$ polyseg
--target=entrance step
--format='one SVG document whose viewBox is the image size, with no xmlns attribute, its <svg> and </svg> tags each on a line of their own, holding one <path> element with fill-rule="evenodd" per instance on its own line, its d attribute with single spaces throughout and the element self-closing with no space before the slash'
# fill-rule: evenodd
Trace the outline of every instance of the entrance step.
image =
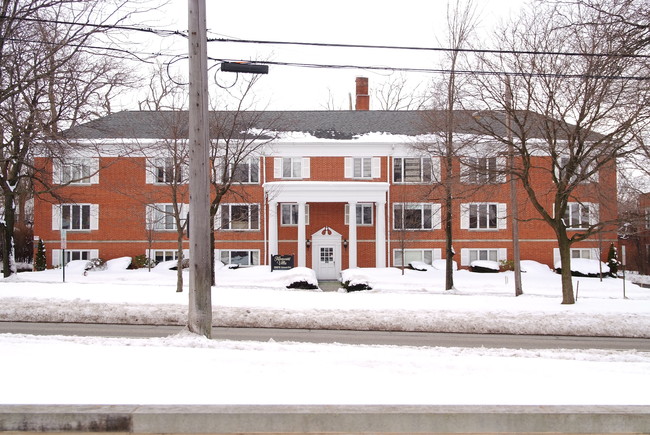
<svg viewBox="0 0 650 435">
<path fill-rule="evenodd" d="M 338 289 L 342 287 L 341 283 L 339 281 L 335 280 L 320 280 L 318 283 L 319 288 L 324 291 L 327 292 L 334 292 L 338 291 Z"/>
</svg>

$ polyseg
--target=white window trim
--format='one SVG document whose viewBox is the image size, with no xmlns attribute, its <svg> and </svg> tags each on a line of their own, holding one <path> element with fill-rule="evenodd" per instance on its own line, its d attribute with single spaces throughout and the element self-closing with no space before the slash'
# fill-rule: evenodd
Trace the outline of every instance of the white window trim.
<svg viewBox="0 0 650 435">
<path fill-rule="evenodd" d="M 495 231 L 507 229 L 507 203 L 491 203 L 485 202 L 483 203 L 462 203 L 460 206 L 460 218 L 461 229 L 466 229 L 472 231 Z M 497 228 L 470 228 L 470 205 L 496 205 L 497 211 Z"/>
<path fill-rule="evenodd" d="M 571 214 L 571 207 L 576 206 L 580 208 L 581 216 L 583 213 L 583 209 L 584 207 L 588 208 L 587 227 L 578 227 L 572 226 L 573 222 L 567 222 L 563 219 L 564 224 L 568 230 L 575 231 L 585 231 L 590 226 L 596 225 L 599 221 L 599 203 L 582 202 L 569 202 L 567 205 L 567 211 L 570 218 Z"/>
<path fill-rule="evenodd" d="M 62 161 L 53 161 L 53 165 L 52 180 L 53 184 L 62 184 L 64 178 L 63 173 L 64 167 L 75 162 L 85 162 L 89 167 L 89 177 L 78 181 L 67 183 L 70 185 L 85 186 L 99 183 L 99 159 L 90 157 L 86 158 L 75 158 L 65 159 Z"/>
<path fill-rule="evenodd" d="M 283 217 L 282 208 L 287 205 L 298 205 L 298 203 L 280 203 L 279 218 L 281 226 L 286 227 L 295 227 L 299 224 L 297 223 L 284 223 L 282 219 Z M 310 206 L 309 204 L 305 204 L 305 225 L 309 225 L 310 223 Z"/>
<path fill-rule="evenodd" d="M 275 157 L 274 160 L 274 178 L 279 179 L 310 179 L 310 157 Z M 300 160 L 300 176 L 291 176 L 287 177 L 283 176 L 283 163 L 285 158 L 290 159 L 293 163 L 293 161 Z"/>
<path fill-rule="evenodd" d="M 174 228 L 160 228 L 160 222 L 164 221 L 164 216 L 173 216 L 173 214 L 168 214 L 164 209 L 168 206 L 173 206 L 173 203 L 155 203 L 145 205 L 145 228 L 148 230 L 152 230 L 158 232 L 173 232 L 177 231 L 177 226 L 174 218 Z M 179 206 L 179 218 L 184 221 L 189 210 L 189 204 L 180 203 Z M 160 213 L 163 217 L 163 219 L 154 220 L 154 218 L 156 213 Z"/>
<path fill-rule="evenodd" d="M 59 231 L 63 229 L 61 228 L 62 222 L 62 206 L 90 206 L 90 220 L 89 224 L 90 228 L 86 229 L 65 229 L 65 231 L 72 232 L 85 232 L 97 230 L 99 229 L 99 204 L 94 204 L 82 203 L 78 204 L 72 203 L 67 203 L 63 204 L 52 204 L 52 231 Z"/>
<path fill-rule="evenodd" d="M 470 259 L 471 251 L 497 251 L 497 262 L 499 262 L 507 260 L 507 248 L 499 248 L 488 247 L 484 248 L 461 248 L 461 266 L 465 266 L 470 267 Z"/>
<path fill-rule="evenodd" d="M 221 249 L 217 251 L 215 258 L 222 262 L 222 253 L 229 252 L 229 258 L 232 259 L 231 253 L 235 251 L 239 251 L 248 252 L 249 258 L 251 260 L 256 260 L 256 262 L 251 262 L 251 264 L 245 265 L 240 265 L 240 267 L 248 267 L 260 265 L 260 249 L 238 249 L 232 248 L 234 249 Z M 224 264 L 230 264 L 230 262 Z"/>
<path fill-rule="evenodd" d="M 433 261 L 442 259 L 442 250 L 439 248 L 408 248 L 404 249 L 394 248 L 393 253 L 392 259 L 394 267 L 401 267 L 404 265 L 397 263 L 397 255 L 403 251 L 406 253 L 419 251 L 423 254 L 426 251 L 431 252 L 432 260 Z M 427 264 L 431 264 L 433 263 L 428 263 L 424 262 Z M 421 256 L 424 258 L 424 255 Z"/>
<path fill-rule="evenodd" d="M 356 215 L 358 220 L 360 216 L 363 217 L 363 208 L 370 207 L 370 217 L 371 223 L 357 223 L 357 226 L 374 226 L 374 203 L 357 203 L 356 206 L 362 208 L 361 214 L 358 209 Z M 349 204 L 345 204 L 344 217 L 344 224 L 349 226 Z"/>
<path fill-rule="evenodd" d="M 442 219 L 441 212 L 441 205 L 437 203 L 393 203 L 391 208 L 393 225 L 392 226 L 394 231 L 430 231 L 434 230 L 441 229 L 441 223 Z M 428 206 L 431 208 L 432 222 L 432 228 L 397 228 L 396 225 L 397 220 L 395 218 L 395 206 L 399 206 L 400 204 L 404 210 L 406 206 L 416 206 L 423 207 Z"/>
<path fill-rule="evenodd" d="M 171 181 L 158 181 L 157 173 L 157 168 L 169 160 L 173 163 L 173 157 L 157 157 L 157 158 L 146 159 L 146 184 L 164 185 L 175 184 Z M 181 178 L 177 184 L 181 185 L 189 183 L 189 165 L 185 162 L 181 162 L 180 167 L 181 172 L 180 176 Z"/>
<path fill-rule="evenodd" d="M 435 182 L 440 179 L 440 158 L 433 158 L 429 156 L 393 156 L 391 170 L 392 171 L 391 178 L 393 183 L 402 185 L 413 184 L 430 184 Z M 404 166 L 402 169 L 402 180 L 395 180 L 395 165 L 397 160 L 403 160 L 405 159 L 420 159 L 420 181 L 403 181 L 404 175 Z M 424 180 L 424 160 L 427 159 L 431 162 L 431 169 L 430 180 Z"/>
<path fill-rule="evenodd" d="M 248 181 L 233 181 L 238 184 L 256 185 L 260 183 L 260 163 L 258 157 L 249 156 L 241 161 L 239 165 L 243 164 L 248 165 Z M 228 163 L 228 169 L 231 177 L 234 178 L 235 173 L 235 169 L 233 163 Z M 256 173 L 258 181 L 250 181 L 252 177 L 250 176 L 255 172 L 251 169 L 252 163 L 256 166 Z"/>
<path fill-rule="evenodd" d="M 217 211 L 215 218 L 215 229 L 223 231 L 240 231 L 255 232 L 261 230 L 260 219 L 261 221 L 261 208 L 259 203 L 226 203 L 220 205 Z M 249 223 L 249 228 L 244 229 L 234 228 L 236 229 L 228 228 L 223 228 L 222 215 L 222 211 L 225 206 L 229 207 L 231 209 L 232 206 L 244 206 L 248 207 Z M 251 207 L 257 207 L 257 218 L 256 222 L 257 228 L 251 228 L 251 224 L 254 222 L 250 219 L 251 213 Z"/>
<path fill-rule="evenodd" d="M 573 260 L 573 252 L 576 251 L 589 251 L 590 255 L 589 259 L 601 259 L 601 253 L 600 249 L 596 248 L 570 248 L 570 255 Z M 553 265 L 559 264 L 561 260 L 560 256 L 560 252 L 559 248 L 553 248 Z M 586 258 L 581 256 L 579 258 Z"/>
<path fill-rule="evenodd" d="M 477 166 L 478 162 L 473 164 L 461 163 L 461 182 L 465 184 L 488 184 L 492 185 L 497 184 L 502 184 L 506 182 L 506 176 L 504 171 L 506 167 L 506 158 L 502 156 L 483 156 L 481 157 L 469 157 L 466 159 L 476 159 L 474 160 L 494 158 L 495 160 L 495 181 L 491 182 L 484 182 L 471 180 L 470 178 L 479 178 L 475 174 L 478 170 Z"/>
<path fill-rule="evenodd" d="M 344 178 L 365 180 L 372 179 L 380 178 L 381 172 L 381 161 L 380 157 L 344 157 Z M 371 168 L 371 172 L 370 176 L 364 176 L 354 177 L 354 162 L 357 158 L 362 160 L 366 159 L 370 159 Z"/>
<path fill-rule="evenodd" d="M 565 154 L 559 156 L 556 163 L 554 170 L 556 178 L 560 179 L 562 171 L 567 164 L 570 157 Z M 580 181 L 578 184 L 598 183 L 599 179 L 599 175 L 598 171 L 597 171 L 586 179 Z M 586 172 L 591 172 L 594 168 L 594 163 L 592 163 L 587 166 Z M 584 172 L 584 164 L 581 171 Z M 573 182 L 573 180 L 569 180 L 569 182 Z"/>
<path fill-rule="evenodd" d="M 52 249 L 52 267 L 60 267 L 62 264 L 62 259 L 63 249 Z M 66 253 L 71 252 L 87 251 L 90 253 L 89 258 L 90 259 L 100 258 L 98 249 L 70 249 L 72 250 L 65 249 Z"/>
</svg>

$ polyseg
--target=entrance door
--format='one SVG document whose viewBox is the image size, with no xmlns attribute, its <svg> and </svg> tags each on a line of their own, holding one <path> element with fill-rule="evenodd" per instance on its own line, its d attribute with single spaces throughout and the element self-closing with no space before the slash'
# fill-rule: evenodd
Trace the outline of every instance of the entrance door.
<svg viewBox="0 0 650 435">
<path fill-rule="evenodd" d="M 338 280 L 341 269 L 341 235 L 327 227 L 325 227 L 312 235 L 312 267 L 316 274 L 317 279 L 322 280 Z"/>
<path fill-rule="evenodd" d="M 319 248 L 319 261 L 317 273 L 317 277 L 324 280 L 331 279 L 338 279 L 338 268 L 336 263 L 335 254 L 335 246 L 321 245 Z"/>
</svg>

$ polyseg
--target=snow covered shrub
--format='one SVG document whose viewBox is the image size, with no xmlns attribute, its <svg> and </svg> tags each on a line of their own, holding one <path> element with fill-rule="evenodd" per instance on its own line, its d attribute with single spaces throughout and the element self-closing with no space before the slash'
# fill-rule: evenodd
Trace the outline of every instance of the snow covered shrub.
<svg viewBox="0 0 650 435">
<path fill-rule="evenodd" d="M 514 260 L 502 260 L 499 262 L 500 266 L 500 270 L 503 271 L 510 271 L 514 270 Z"/>
<path fill-rule="evenodd" d="M 349 280 L 342 283 L 342 286 L 346 291 L 351 292 L 357 291 L 372 290 L 372 288 L 366 283 L 356 283 L 352 284 Z"/>
<path fill-rule="evenodd" d="M 298 282 L 293 282 L 286 287 L 289 289 L 303 289 L 307 290 L 318 289 L 318 286 L 312 284 L 307 282 L 308 281 L 296 281 Z"/>
<path fill-rule="evenodd" d="M 90 266 L 87 270 L 96 271 L 101 271 L 106 269 L 106 264 L 104 260 L 99 258 L 94 258 L 89 261 Z"/>
<path fill-rule="evenodd" d="M 132 267 L 136 269 L 143 268 L 154 267 L 155 265 L 155 261 L 147 257 L 147 256 L 143 254 L 134 257 L 132 263 L 131 262 Z"/>
<path fill-rule="evenodd" d="M 480 273 L 498 273 L 500 269 L 500 265 L 496 261 L 482 260 L 475 260 L 470 265 L 470 271 Z"/>
</svg>

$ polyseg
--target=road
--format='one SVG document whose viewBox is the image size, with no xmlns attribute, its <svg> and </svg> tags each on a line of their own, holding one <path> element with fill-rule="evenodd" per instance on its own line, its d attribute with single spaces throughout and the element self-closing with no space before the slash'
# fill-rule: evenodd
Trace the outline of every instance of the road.
<svg viewBox="0 0 650 435">
<path fill-rule="evenodd" d="M 293 329 L 253 328 L 228 328 L 214 327 L 213 332 L 213 339 L 264 341 L 290 341 L 320 343 L 367 344 L 412 346 L 472 347 L 531 349 L 557 349 L 561 348 L 574 349 L 636 350 L 650 352 L 650 339 L 636 338 L 548 336 L 526 335 L 476 334 L 408 332 Z M 183 328 L 178 326 L 126 325 L 104 324 L 53 323 L 0 322 L 0 333 L 44 335 L 64 335 L 142 338 L 147 337 L 163 337 L 180 332 Z"/>
</svg>

